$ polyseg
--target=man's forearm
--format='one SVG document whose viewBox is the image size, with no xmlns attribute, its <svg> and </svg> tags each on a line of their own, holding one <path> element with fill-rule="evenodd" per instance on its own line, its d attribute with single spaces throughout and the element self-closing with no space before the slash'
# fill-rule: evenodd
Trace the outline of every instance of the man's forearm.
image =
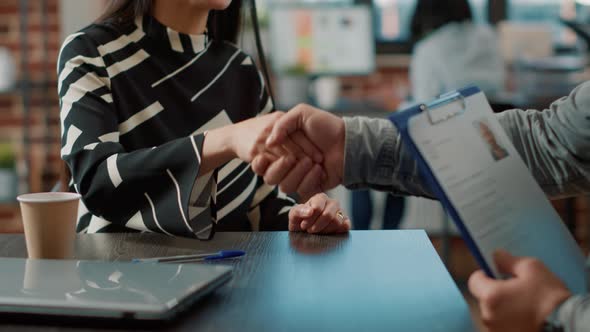
<svg viewBox="0 0 590 332">
<path fill-rule="evenodd" d="M 496 115 L 514 146 L 541 187 L 549 197 L 554 198 L 586 194 L 590 191 L 590 129 L 590 81 L 574 89 L 569 95 L 556 101 L 547 109 L 542 111 L 528 110 L 510 110 Z"/>
<path fill-rule="evenodd" d="M 510 110 L 497 115 L 498 120 L 506 132 L 512 143 L 538 183 L 548 196 L 553 198 L 590 193 L 590 105 L 590 81 L 578 87 L 568 96 L 554 102 L 548 110 L 540 111 Z M 344 176 L 344 184 L 350 188 L 370 187 L 402 194 L 430 196 L 428 187 L 421 179 L 413 158 L 401 142 L 397 130 L 389 120 L 357 117 L 345 118 L 346 138 Z"/>
<path fill-rule="evenodd" d="M 383 119 L 374 119 L 363 117 L 356 117 L 352 118 L 344 118 L 345 126 L 345 154 L 343 184 L 350 189 L 371 188 L 383 191 L 389 191 L 395 194 L 433 197 L 429 189 L 419 174 L 416 162 L 403 145 L 397 130 L 389 120 Z"/>
</svg>

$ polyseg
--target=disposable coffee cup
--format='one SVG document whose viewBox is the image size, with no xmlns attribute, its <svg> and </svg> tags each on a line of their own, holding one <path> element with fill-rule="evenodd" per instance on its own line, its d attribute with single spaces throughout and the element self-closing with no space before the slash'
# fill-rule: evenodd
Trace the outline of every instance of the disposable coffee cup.
<svg viewBox="0 0 590 332">
<path fill-rule="evenodd" d="M 20 203 L 22 218 L 25 234 L 26 245 L 29 258 L 40 259 L 65 259 L 73 257 L 73 249 L 75 237 L 75 231 L 80 195 L 75 193 L 59 192 L 48 192 L 44 193 L 36 193 L 20 195 L 16 198 Z"/>
</svg>

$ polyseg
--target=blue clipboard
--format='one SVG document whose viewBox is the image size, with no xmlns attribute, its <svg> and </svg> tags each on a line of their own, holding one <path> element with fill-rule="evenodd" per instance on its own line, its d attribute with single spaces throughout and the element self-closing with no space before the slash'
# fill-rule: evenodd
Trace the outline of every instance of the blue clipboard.
<svg viewBox="0 0 590 332">
<path fill-rule="evenodd" d="M 436 179 L 433 172 L 411 137 L 408 124 L 410 119 L 414 116 L 426 112 L 429 120 L 431 124 L 436 124 L 444 121 L 450 117 L 456 116 L 462 114 L 465 110 L 465 99 L 481 92 L 481 90 L 475 86 L 470 86 L 443 95 L 438 99 L 428 104 L 424 104 L 418 105 L 403 111 L 399 111 L 388 117 L 392 121 L 397 128 L 401 136 L 402 142 L 409 150 L 416 160 L 420 172 L 433 193 L 453 220 L 470 250 L 485 273 L 489 276 L 493 278 L 495 277 L 490 267 L 485 260 L 479 248 L 460 217 L 457 211 Z M 438 119 L 434 113 L 437 108 L 444 106 L 457 101 L 461 101 L 463 107 L 452 113 Z"/>
</svg>

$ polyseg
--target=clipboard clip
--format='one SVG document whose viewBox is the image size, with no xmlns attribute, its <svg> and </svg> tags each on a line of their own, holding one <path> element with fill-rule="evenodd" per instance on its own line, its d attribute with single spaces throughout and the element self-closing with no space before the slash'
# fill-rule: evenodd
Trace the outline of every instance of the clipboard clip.
<svg viewBox="0 0 590 332">
<path fill-rule="evenodd" d="M 440 95 L 439 99 L 438 99 L 427 105 L 422 103 L 420 106 L 421 111 L 426 112 L 429 122 L 433 125 L 443 122 L 453 117 L 461 114 L 465 111 L 466 107 L 465 97 L 458 91 L 455 91 Z M 444 113 L 446 114 L 437 118 L 432 114 L 434 109 L 443 107 L 450 104 L 455 102 L 459 102 L 461 106 L 455 111 L 451 111 Z"/>
</svg>

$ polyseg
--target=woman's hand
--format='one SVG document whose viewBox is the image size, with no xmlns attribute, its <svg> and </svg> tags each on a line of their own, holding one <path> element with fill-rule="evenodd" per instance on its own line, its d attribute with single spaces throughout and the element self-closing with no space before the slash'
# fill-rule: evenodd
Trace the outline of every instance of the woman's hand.
<svg viewBox="0 0 590 332">
<path fill-rule="evenodd" d="M 275 159 L 282 158 L 290 160 L 294 163 L 298 160 L 308 157 L 313 161 L 317 163 L 322 162 L 323 156 L 319 149 L 307 138 L 302 139 L 296 143 L 291 140 L 284 140 L 281 145 L 276 145 L 272 148 L 268 148 L 266 142 L 275 124 L 285 113 L 279 111 L 243 121 L 233 125 L 230 132 L 231 137 L 230 144 L 235 157 L 250 163 L 256 157 L 264 154 L 269 155 Z"/>
<path fill-rule="evenodd" d="M 204 174 L 228 162 L 233 159 L 238 158 L 250 164 L 255 158 L 267 162 L 265 168 L 270 170 L 269 175 L 264 177 L 265 182 L 272 185 L 278 184 L 282 178 L 301 177 L 314 169 L 322 169 L 319 165 L 323 160 L 323 153 L 305 136 L 298 137 L 296 142 L 289 138 L 269 148 L 266 143 L 269 136 L 275 124 L 285 113 L 279 111 L 245 120 L 231 125 L 218 128 L 208 131 L 204 140 L 202 161 L 199 174 Z M 287 193 L 293 192 L 297 189 L 281 185 L 281 190 Z M 256 165 L 261 166 L 260 161 Z"/>
<path fill-rule="evenodd" d="M 319 233 L 323 234 L 342 233 L 348 232 L 351 227 L 351 223 L 348 217 L 343 214 L 339 202 L 330 198 L 325 193 L 319 193 L 310 198 L 307 203 L 294 206 L 289 213 L 289 231 L 305 231 L 309 233 Z"/>
<path fill-rule="evenodd" d="M 314 160 L 314 166 L 310 168 L 300 161 L 289 170 L 273 161 L 264 154 L 257 156 L 252 163 L 252 168 L 254 172 L 264 177 L 265 182 L 272 184 L 279 184 L 281 190 L 288 193 L 296 191 L 302 198 L 307 198 L 317 193 L 325 191 L 335 187 L 342 182 L 344 167 L 345 133 L 345 125 L 343 119 L 328 112 L 322 111 L 308 105 L 302 104 L 295 107 L 278 119 L 272 130 L 271 136 L 267 142 L 269 147 L 279 146 L 289 142 L 308 144 L 307 140 L 313 142 L 317 150 L 321 152 L 320 158 Z"/>
<path fill-rule="evenodd" d="M 236 158 L 240 159 L 247 162 L 251 162 L 254 157 L 264 155 L 265 160 L 270 160 L 275 164 L 291 169 L 296 162 L 297 157 L 303 155 L 301 148 L 296 149 L 292 148 L 295 152 L 291 153 L 283 146 L 276 146 L 271 149 L 266 149 L 266 140 L 272 129 L 275 122 L 284 114 L 281 112 L 275 112 L 270 114 L 249 119 L 230 125 L 210 130 L 206 133 L 203 145 L 203 150 L 202 161 L 200 169 L 200 174 L 204 174 Z"/>
<path fill-rule="evenodd" d="M 281 112 L 273 112 L 273 113 L 249 119 L 239 122 L 226 128 L 229 136 L 229 145 L 234 157 L 250 163 L 255 157 L 266 152 L 268 153 L 271 151 L 266 149 L 266 140 L 272 130 L 274 123 L 285 113 Z M 280 146 L 272 150 L 273 152 L 267 155 L 275 160 L 286 154 Z"/>
</svg>

